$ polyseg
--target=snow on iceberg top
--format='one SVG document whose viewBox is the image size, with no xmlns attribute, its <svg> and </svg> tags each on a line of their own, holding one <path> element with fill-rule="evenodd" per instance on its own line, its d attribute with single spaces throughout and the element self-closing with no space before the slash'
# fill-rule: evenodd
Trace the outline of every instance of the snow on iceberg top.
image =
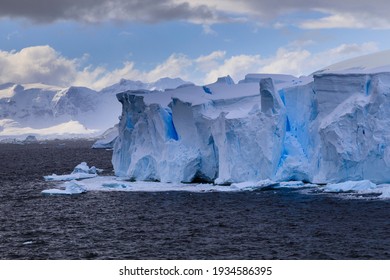
<svg viewBox="0 0 390 280">
<path fill-rule="evenodd" d="M 253 97 L 260 96 L 259 83 L 263 78 L 272 78 L 276 91 L 284 88 L 307 84 L 313 81 L 312 77 L 302 77 L 298 78 L 290 75 L 266 74 L 248 74 L 245 79 L 236 84 L 233 81 L 229 76 L 221 77 L 214 83 L 202 86 L 190 85 L 163 92 L 159 91 L 129 91 L 120 93 L 117 95 L 120 100 L 123 94 L 129 94 L 139 96 L 143 96 L 146 105 L 157 104 L 161 105 L 163 107 L 167 107 L 171 101 L 176 99 L 186 103 L 190 103 L 194 106 L 204 104 L 219 102 L 229 103 L 230 102 L 247 97 Z"/>
<path fill-rule="evenodd" d="M 343 61 L 329 66 L 322 69 L 313 73 L 314 75 L 329 74 L 370 74 L 385 72 L 390 72 L 390 49 L 385 51 L 377 52 L 372 54 L 361 56 Z"/>
<path fill-rule="evenodd" d="M 121 79 L 118 83 L 107 87 L 101 90 L 101 93 L 117 93 L 122 92 L 128 90 L 140 90 L 142 89 L 147 90 L 151 90 L 163 91 L 167 89 L 173 89 L 183 85 L 188 85 L 193 83 L 185 81 L 180 78 L 170 78 L 166 77 L 158 80 L 154 82 L 149 83 L 145 83 L 139 80 L 135 81 L 125 79 Z"/>
</svg>

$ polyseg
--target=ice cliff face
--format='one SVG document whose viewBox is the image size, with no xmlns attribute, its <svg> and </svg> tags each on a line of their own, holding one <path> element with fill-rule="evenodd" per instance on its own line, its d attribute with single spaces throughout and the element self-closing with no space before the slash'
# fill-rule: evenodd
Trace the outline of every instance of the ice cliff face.
<svg viewBox="0 0 390 280">
<path fill-rule="evenodd" d="M 229 78 L 218 79 L 217 83 L 201 87 L 189 86 L 166 92 L 152 92 L 146 93 L 124 92 L 117 95 L 123 107 L 118 136 L 113 155 L 114 168 L 117 175 L 137 180 L 154 180 L 169 182 L 211 181 L 220 184 L 267 179 L 279 181 L 298 180 L 320 183 L 367 179 L 377 183 L 390 181 L 390 77 L 390 73 L 357 74 L 341 73 L 318 73 L 312 77 L 300 79 L 285 75 L 248 75 L 245 80 L 235 85 Z"/>
<path fill-rule="evenodd" d="M 390 178 L 390 150 L 389 146 L 390 134 L 390 98 L 390 73 L 379 73 L 375 74 L 339 75 L 330 74 L 316 77 L 314 85 L 317 94 L 318 108 L 318 141 L 318 171 L 314 173 L 314 179 L 320 181 L 337 181 L 366 179 L 376 182 L 388 182 Z M 330 86 L 325 87 L 326 83 Z M 344 78 L 344 82 L 340 81 Z"/>
</svg>

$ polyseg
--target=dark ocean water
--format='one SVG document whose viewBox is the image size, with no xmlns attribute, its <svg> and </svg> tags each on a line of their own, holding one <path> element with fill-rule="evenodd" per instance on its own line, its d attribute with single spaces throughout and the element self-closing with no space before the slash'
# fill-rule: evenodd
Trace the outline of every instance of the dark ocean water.
<svg viewBox="0 0 390 280">
<path fill-rule="evenodd" d="M 73 196 L 44 196 L 40 194 L 42 190 L 53 187 L 53 183 L 44 182 L 41 176 L 55 173 L 60 174 L 72 172 L 74 166 L 83 161 L 106 170 L 106 174 L 111 174 L 110 151 L 90 149 L 91 142 L 56 141 L 45 144 L 14 145 L 0 144 L 0 259 L 390 259 L 390 202 L 377 200 L 354 200 L 340 199 L 335 196 L 316 194 L 307 195 L 295 190 L 274 190 L 236 193 L 138 192 L 94 192 Z"/>
</svg>

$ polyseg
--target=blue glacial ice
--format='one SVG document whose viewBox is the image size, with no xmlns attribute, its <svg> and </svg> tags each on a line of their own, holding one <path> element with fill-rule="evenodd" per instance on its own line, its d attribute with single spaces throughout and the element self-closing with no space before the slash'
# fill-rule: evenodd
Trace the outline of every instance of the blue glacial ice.
<svg viewBox="0 0 390 280">
<path fill-rule="evenodd" d="M 233 183 L 270 181 L 300 181 L 321 184 L 368 180 L 376 184 L 390 183 L 390 72 L 370 73 L 319 73 L 312 76 L 298 78 L 286 75 L 251 75 L 237 84 L 227 79 L 206 86 L 210 93 L 205 94 L 204 87 L 194 85 L 165 92 L 138 93 L 124 92 L 117 95 L 123 107 L 118 139 L 115 144 L 112 160 L 116 175 L 134 180 L 186 183 L 200 181 L 224 185 Z"/>
</svg>

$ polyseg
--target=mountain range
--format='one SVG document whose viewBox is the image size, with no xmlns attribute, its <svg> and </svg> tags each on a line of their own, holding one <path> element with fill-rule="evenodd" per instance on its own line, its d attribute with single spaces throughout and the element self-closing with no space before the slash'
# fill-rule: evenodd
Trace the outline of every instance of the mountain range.
<svg viewBox="0 0 390 280">
<path fill-rule="evenodd" d="M 23 139 L 29 135 L 47 139 L 53 138 L 94 137 L 100 135 L 107 129 L 118 123 L 118 118 L 121 113 L 121 106 L 115 95 L 120 92 L 141 90 L 162 91 L 190 83 L 178 78 L 163 78 L 151 83 L 122 79 L 117 83 L 98 91 L 83 87 L 72 86 L 65 88 L 43 84 L 26 84 L 6 83 L 0 85 L 0 140 L 10 138 Z"/>
</svg>

